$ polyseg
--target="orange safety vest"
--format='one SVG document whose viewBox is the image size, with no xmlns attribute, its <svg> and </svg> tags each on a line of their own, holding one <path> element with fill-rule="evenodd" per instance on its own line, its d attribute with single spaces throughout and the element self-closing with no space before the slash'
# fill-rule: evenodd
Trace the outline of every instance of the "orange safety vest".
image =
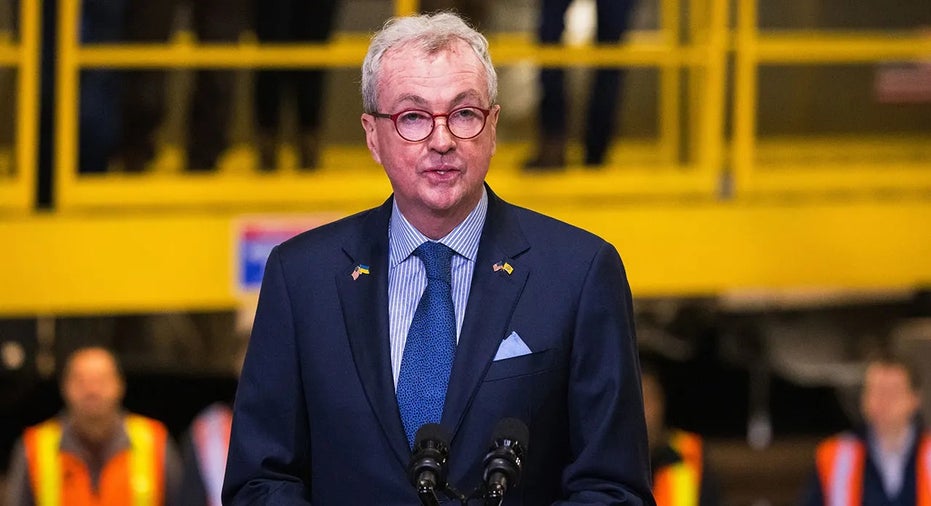
<svg viewBox="0 0 931 506">
<path fill-rule="evenodd" d="M 130 448 L 117 453 L 103 467 L 99 480 L 98 491 L 93 490 L 90 473 L 85 464 L 78 456 L 60 449 L 63 428 L 56 418 L 27 429 L 24 434 L 24 444 L 35 506 L 161 506 L 164 502 L 164 468 L 167 431 L 160 422 L 137 415 L 127 415 L 124 419 L 124 427 L 130 442 Z"/>
<path fill-rule="evenodd" d="M 201 476 L 209 506 L 221 506 L 221 493 L 228 451 L 232 419 L 232 412 L 229 407 L 221 404 L 213 404 L 194 420 L 192 434 Z"/>
<path fill-rule="evenodd" d="M 654 478 L 653 493 L 657 506 L 698 506 L 700 497 L 700 487 L 702 476 L 702 438 L 696 434 L 677 430 L 671 432 L 669 444 L 682 457 L 681 461 L 658 470 Z"/>
<path fill-rule="evenodd" d="M 862 505 L 863 481 L 867 450 L 865 444 L 853 434 L 844 434 L 827 439 L 816 448 L 816 465 L 826 506 L 858 506 Z M 919 443 L 916 466 L 917 506 L 931 506 L 931 434 L 923 434 Z"/>
</svg>

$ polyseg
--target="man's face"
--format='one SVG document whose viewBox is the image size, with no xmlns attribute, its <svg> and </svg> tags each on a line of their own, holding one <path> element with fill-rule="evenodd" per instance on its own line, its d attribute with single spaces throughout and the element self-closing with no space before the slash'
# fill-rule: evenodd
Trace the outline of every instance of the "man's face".
<svg viewBox="0 0 931 506">
<path fill-rule="evenodd" d="M 62 384 L 62 393 L 67 407 L 71 415 L 80 421 L 106 420 L 119 412 L 124 391 L 124 384 L 113 358 L 108 352 L 100 349 L 90 349 L 77 352 L 71 359 Z"/>
<path fill-rule="evenodd" d="M 920 395 L 912 389 L 906 370 L 900 366 L 889 364 L 872 364 L 867 368 L 861 401 L 864 418 L 871 428 L 881 433 L 901 430 L 908 426 L 920 406 Z"/>
<path fill-rule="evenodd" d="M 398 207 L 410 221 L 416 223 L 431 219 L 464 219 L 481 198 L 483 183 L 495 150 L 496 128 L 499 107 L 491 105 L 487 90 L 486 73 L 478 57 L 465 41 L 455 41 L 448 48 L 429 55 L 410 46 L 402 46 L 389 51 L 383 55 L 378 85 L 379 113 L 393 114 L 409 109 L 419 109 L 434 114 L 445 114 L 459 107 L 493 108 L 487 119 L 484 130 L 475 138 L 465 140 L 454 137 L 445 126 L 445 118 L 437 118 L 435 127 L 430 136 L 417 143 L 401 138 L 390 119 L 363 114 L 362 121 L 368 146 L 375 160 L 383 166 L 392 185 Z"/>
</svg>

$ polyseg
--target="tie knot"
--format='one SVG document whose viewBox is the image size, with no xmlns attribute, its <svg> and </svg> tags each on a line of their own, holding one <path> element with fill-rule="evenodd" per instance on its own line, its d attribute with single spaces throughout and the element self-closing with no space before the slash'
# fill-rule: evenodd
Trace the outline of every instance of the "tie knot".
<svg viewBox="0 0 931 506">
<path fill-rule="evenodd" d="M 453 250 L 442 243 L 428 241 L 421 244 L 413 253 L 420 258 L 425 268 L 428 279 L 435 279 L 449 283 L 451 279 L 451 259 L 453 254 Z"/>
</svg>

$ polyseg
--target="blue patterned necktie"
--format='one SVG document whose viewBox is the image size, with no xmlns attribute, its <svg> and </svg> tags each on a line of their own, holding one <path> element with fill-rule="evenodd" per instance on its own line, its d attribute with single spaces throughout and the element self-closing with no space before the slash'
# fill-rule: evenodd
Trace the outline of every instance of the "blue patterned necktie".
<svg viewBox="0 0 931 506">
<path fill-rule="evenodd" d="M 456 321 L 451 292 L 451 259 L 454 251 L 443 244 L 429 241 L 420 245 L 413 253 L 421 259 L 426 271 L 427 285 L 418 303 L 409 330 L 403 353 L 397 388 L 397 399 L 408 442 L 413 447 L 415 433 L 425 423 L 440 423 L 456 345 Z"/>
</svg>

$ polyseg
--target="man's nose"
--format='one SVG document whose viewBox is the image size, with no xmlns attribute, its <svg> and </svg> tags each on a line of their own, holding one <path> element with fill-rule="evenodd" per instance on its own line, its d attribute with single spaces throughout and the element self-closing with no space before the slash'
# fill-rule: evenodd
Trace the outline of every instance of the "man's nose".
<svg viewBox="0 0 931 506">
<path fill-rule="evenodd" d="M 445 118 L 435 118 L 435 127 L 428 140 L 432 148 L 440 152 L 448 151 L 453 145 L 456 139 L 449 129 L 447 119 Z"/>
</svg>

